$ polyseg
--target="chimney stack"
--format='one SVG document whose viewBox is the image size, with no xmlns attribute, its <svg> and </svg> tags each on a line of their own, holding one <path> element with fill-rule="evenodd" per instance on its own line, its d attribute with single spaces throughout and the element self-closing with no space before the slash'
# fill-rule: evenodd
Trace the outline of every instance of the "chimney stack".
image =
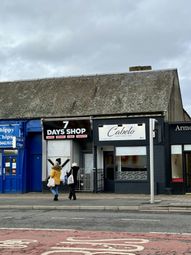
<svg viewBox="0 0 191 255">
<path fill-rule="evenodd" d="M 152 70 L 152 67 L 150 66 L 131 66 L 133 67 L 129 67 L 129 71 L 131 72 L 132 71 L 139 71 Z"/>
</svg>

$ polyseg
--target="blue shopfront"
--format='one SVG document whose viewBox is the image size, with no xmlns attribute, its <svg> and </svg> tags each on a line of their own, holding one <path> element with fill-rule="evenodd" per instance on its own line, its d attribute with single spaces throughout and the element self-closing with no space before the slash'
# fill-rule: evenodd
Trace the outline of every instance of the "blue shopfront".
<svg viewBox="0 0 191 255">
<path fill-rule="evenodd" d="M 21 121 L 1 121 L 0 124 L 0 193 L 14 193 L 35 192 L 42 191 L 42 149 L 41 128 L 41 124 L 40 120 L 23 120 Z"/>
</svg>

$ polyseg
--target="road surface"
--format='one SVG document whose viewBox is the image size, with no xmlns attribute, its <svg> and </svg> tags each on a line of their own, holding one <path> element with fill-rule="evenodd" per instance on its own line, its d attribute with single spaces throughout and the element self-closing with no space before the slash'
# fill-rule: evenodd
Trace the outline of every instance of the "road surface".
<svg viewBox="0 0 191 255">
<path fill-rule="evenodd" d="M 111 254 L 120 255 L 171 255 L 186 255 L 191 254 L 191 235 L 179 234 L 153 233 L 145 234 L 147 233 L 131 233 L 121 232 L 99 231 L 88 231 L 52 229 L 51 230 L 37 229 L 36 230 L 30 229 L 0 229 L 0 254 L 7 255 L 13 254 L 16 255 L 26 254 L 35 255 L 53 255 L 60 254 L 99 255 Z"/>
</svg>

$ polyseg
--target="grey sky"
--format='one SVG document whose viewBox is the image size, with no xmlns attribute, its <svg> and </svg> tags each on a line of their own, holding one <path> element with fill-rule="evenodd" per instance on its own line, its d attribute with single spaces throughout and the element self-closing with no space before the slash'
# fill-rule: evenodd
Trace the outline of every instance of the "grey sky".
<svg viewBox="0 0 191 255">
<path fill-rule="evenodd" d="M 191 0 L 185 0 L 75 0 L 0 0 L 0 81 L 6 81 L 64 76 L 71 76 L 93 74 L 127 72 L 130 66 L 139 65 L 151 65 L 154 70 L 160 69 L 177 68 L 179 75 L 182 97 L 185 110 L 191 115 L 191 26 Z"/>
</svg>

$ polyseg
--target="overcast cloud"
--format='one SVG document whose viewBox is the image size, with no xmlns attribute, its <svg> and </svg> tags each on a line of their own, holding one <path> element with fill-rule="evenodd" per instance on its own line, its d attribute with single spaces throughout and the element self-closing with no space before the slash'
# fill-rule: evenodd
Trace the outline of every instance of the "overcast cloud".
<svg viewBox="0 0 191 255">
<path fill-rule="evenodd" d="M 0 81 L 6 81 L 43 78 L 52 77 L 124 72 L 128 72 L 129 66 L 140 65 L 151 65 L 154 70 L 162 69 L 177 68 L 179 75 L 181 91 L 185 110 L 191 115 L 191 22 L 191 0 L 185 0 L 71 0 L 0 0 Z"/>
</svg>

